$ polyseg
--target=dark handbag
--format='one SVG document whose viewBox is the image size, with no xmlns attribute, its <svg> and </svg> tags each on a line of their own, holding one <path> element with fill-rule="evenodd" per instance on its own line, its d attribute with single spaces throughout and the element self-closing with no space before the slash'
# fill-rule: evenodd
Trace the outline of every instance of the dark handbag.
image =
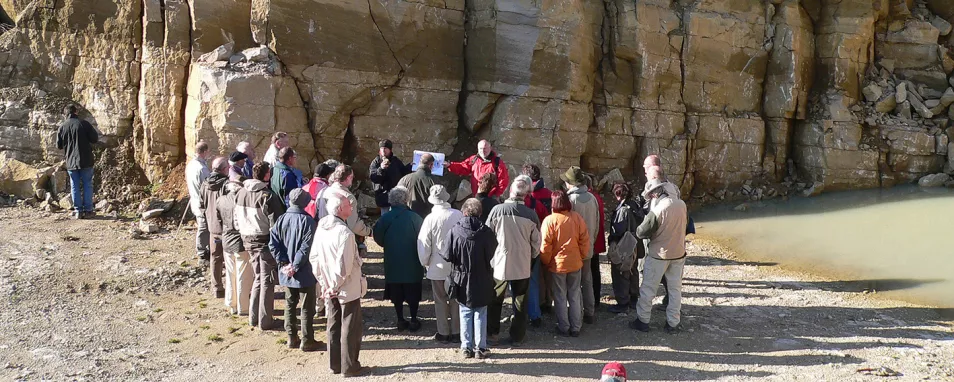
<svg viewBox="0 0 954 382">
<path fill-rule="evenodd" d="M 687 220 L 686 234 L 695 234 L 696 232 L 695 226 L 694 224 L 694 220 L 693 220 L 690 215 Z"/>
</svg>

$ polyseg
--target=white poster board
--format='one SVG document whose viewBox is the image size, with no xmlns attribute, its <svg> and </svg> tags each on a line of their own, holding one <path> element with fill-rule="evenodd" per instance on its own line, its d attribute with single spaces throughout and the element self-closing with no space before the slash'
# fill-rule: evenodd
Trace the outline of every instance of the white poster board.
<svg viewBox="0 0 954 382">
<path fill-rule="evenodd" d="M 444 170 L 443 164 L 445 159 L 444 153 L 439 153 L 423 151 L 416 150 L 415 149 L 413 159 L 411 171 L 415 171 L 418 169 L 421 157 L 424 154 L 429 154 L 433 156 L 435 160 L 434 165 L 432 170 L 432 174 L 438 176 L 443 176 Z"/>
</svg>

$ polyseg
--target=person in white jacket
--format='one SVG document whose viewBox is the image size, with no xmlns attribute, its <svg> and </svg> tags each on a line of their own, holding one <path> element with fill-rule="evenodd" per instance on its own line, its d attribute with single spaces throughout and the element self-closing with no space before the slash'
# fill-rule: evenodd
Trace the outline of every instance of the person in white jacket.
<svg viewBox="0 0 954 382">
<path fill-rule="evenodd" d="M 194 157 L 187 165 L 185 171 L 185 178 L 190 198 L 190 208 L 196 220 L 196 257 L 203 261 L 210 261 L 210 235 L 205 215 L 200 206 L 202 198 L 200 190 L 201 186 L 211 174 L 210 168 L 207 163 L 208 158 L 213 154 L 208 144 L 204 141 L 200 141 L 196 144 Z"/>
<path fill-rule="evenodd" d="M 432 185 L 429 190 L 428 202 L 434 207 L 424 220 L 417 241 L 417 250 L 421 265 L 426 268 L 426 278 L 431 282 L 437 325 L 437 333 L 433 338 L 442 343 L 460 343 L 459 307 L 456 299 L 449 298 L 446 287 L 451 273 L 451 265 L 439 255 L 445 246 L 451 228 L 463 218 L 461 211 L 451 208 L 449 202 L 450 196 L 443 185 Z"/>
<path fill-rule="evenodd" d="M 359 256 L 354 234 L 345 222 L 353 212 L 353 207 L 347 198 L 332 196 L 326 201 L 326 208 L 329 214 L 319 221 L 309 256 L 314 273 L 323 292 L 323 296 L 327 302 L 327 344 L 331 369 L 334 374 L 343 374 L 347 377 L 361 375 L 367 370 L 361 366 L 358 359 L 360 350 L 363 327 L 360 300 L 367 291 L 367 283 L 361 271 L 362 260 Z"/>
</svg>

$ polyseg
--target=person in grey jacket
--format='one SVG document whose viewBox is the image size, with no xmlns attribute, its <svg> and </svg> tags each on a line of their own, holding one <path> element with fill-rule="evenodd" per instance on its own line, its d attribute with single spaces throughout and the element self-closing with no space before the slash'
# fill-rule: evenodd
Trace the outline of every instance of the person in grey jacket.
<svg viewBox="0 0 954 382">
<path fill-rule="evenodd" d="M 648 247 L 643 269 L 643 282 L 640 288 L 640 294 L 637 304 L 637 319 L 630 323 L 631 328 L 644 332 L 648 331 L 652 308 L 652 303 L 663 275 L 668 279 L 667 288 L 670 301 L 667 310 L 667 322 L 665 330 L 670 333 L 678 331 L 680 320 L 682 279 L 686 253 L 685 237 L 688 218 L 685 203 L 680 199 L 668 195 L 664 182 L 655 179 L 648 184 L 643 195 L 651 202 L 652 207 L 646 217 L 636 230 L 636 236 L 641 239 L 649 239 Z"/>
<path fill-rule="evenodd" d="M 510 329 L 510 338 L 512 346 L 520 346 L 525 338 L 528 320 L 527 297 L 531 272 L 531 260 L 539 255 L 542 237 L 539 228 L 540 222 L 536 212 L 525 205 L 525 199 L 532 185 L 522 178 L 517 178 L 510 187 L 510 197 L 504 203 L 494 207 L 487 218 L 487 226 L 495 232 L 498 244 L 492 262 L 495 284 L 495 298 L 488 307 L 488 330 L 491 344 L 496 342 L 500 331 L 500 321 L 502 308 L 508 285 L 511 291 L 514 316 Z"/>
<path fill-rule="evenodd" d="M 299 348 L 303 351 L 317 351 L 320 345 L 314 338 L 313 320 L 315 315 L 316 289 L 317 280 L 309 260 L 309 256 L 315 230 L 315 220 L 303 210 L 311 200 L 310 194 L 297 187 L 288 194 L 289 206 L 285 214 L 281 215 L 270 231 L 269 248 L 278 264 L 280 285 L 287 288 L 285 295 L 287 306 L 285 310 L 285 328 L 289 337 L 287 345 L 292 349 Z M 301 326 L 304 342 L 299 338 L 297 317 L 299 302 L 301 302 Z"/>
<path fill-rule="evenodd" d="M 588 190 L 584 183 L 584 174 L 581 168 L 577 166 L 571 166 L 561 177 L 568 189 L 567 193 L 574 210 L 582 216 L 586 224 L 590 239 L 590 251 L 585 255 L 581 278 L 583 301 L 583 323 L 588 324 L 594 324 L 596 320 L 595 308 L 596 302 L 593 285 L 593 275 L 591 269 L 594 253 L 593 247 L 598 235 L 600 217 L 598 201 Z"/>
<path fill-rule="evenodd" d="M 268 187 L 271 171 L 269 163 L 263 162 L 253 166 L 253 179 L 249 179 L 244 182 L 244 188 L 239 191 L 236 197 L 236 204 L 233 217 L 242 236 L 244 246 L 250 255 L 254 277 L 250 300 L 249 322 L 252 327 L 258 326 L 261 330 L 269 330 L 273 327 L 274 301 L 274 289 L 277 278 L 277 264 L 268 247 L 270 228 L 285 211 L 285 206 L 281 198 Z"/>
</svg>

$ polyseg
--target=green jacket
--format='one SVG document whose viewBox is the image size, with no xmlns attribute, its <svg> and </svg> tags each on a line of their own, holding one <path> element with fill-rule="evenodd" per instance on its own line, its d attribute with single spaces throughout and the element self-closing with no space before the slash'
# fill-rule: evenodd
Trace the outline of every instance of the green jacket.
<svg viewBox="0 0 954 382">
<path fill-rule="evenodd" d="M 392 206 L 390 211 L 386 213 L 378 220 L 373 229 L 373 237 L 376 243 L 384 248 L 385 283 L 410 283 L 421 282 L 424 277 L 424 270 L 419 261 L 417 250 L 417 238 L 424 220 L 417 214 L 405 206 Z"/>
</svg>

